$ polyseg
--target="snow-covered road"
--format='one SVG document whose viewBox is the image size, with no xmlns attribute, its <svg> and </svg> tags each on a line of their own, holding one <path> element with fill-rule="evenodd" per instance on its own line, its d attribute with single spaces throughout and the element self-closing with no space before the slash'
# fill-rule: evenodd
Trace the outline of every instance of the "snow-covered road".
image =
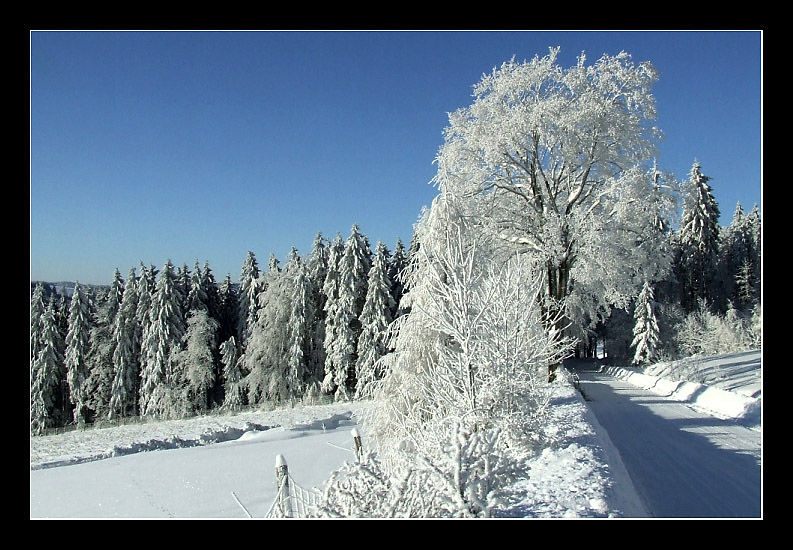
<svg viewBox="0 0 793 550">
<path fill-rule="evenodd" d="M 723 420 L 698 411 L 688 405 L 634 386 L 607 374 L 579 369 L 582 391 L 600 426 L 607 432 L 650 516 L 661 518 L 721 518 L 760 517 L 762 513 L 761 450 L 761 432 L 728 420 Z"/>
</svg>

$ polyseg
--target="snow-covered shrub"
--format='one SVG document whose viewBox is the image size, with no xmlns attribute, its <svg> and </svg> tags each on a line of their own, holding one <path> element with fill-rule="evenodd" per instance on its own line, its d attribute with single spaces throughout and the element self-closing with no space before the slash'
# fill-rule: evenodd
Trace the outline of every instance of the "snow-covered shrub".
<svg viewBox="0 0 793 550">
<path fill-rule="evenodd" d="M 723 317 L 708 310 L 705 306 L 701 305 L 699 309 L 692 312 L 683 319 L 677 330 L 677 339 L 679 348 L 683 354 L 693 356 L 719 354 L 741 351 L 759 347 L 758 328 L 761 323 L 761 314 L 759 309 L 750 317 L 730 307 Z"/>
<path fill-rule="evenodd" d="M 326 485 L 318 506 L 317 516 L 323 517 L 490 517 L 494 509 L 506 501 L 505 489 L 516 477 L 519 462 L 503 449 L 504 443 L 497 431 L 472 431 L 471 426 L 456 422 L 442 430 L 445 438 L 428 438 L 429 445 L 418 448 L 408 445 L 401 448 L 404 458 L 395 469 L 384 466 L 376 453 L 368 452 L 355 464 L 349 464 L 334 472 Z"/>
</svg>

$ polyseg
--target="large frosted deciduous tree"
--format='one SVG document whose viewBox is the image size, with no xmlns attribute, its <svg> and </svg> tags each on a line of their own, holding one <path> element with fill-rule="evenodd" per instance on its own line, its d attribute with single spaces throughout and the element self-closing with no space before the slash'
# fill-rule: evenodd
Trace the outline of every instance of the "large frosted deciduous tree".
<svg viewBox="0 0 793 550">
<path fill-rule="evenodd" d="M 560 335 L 571 322 L 580 324 L 611 305 L 627 306 L 645 280 L 654 280 L 669 260 L 655 254 L 658 235 L 649 218 L 638 214 L 642 201 L 652 196 L 652 178 L 646 165 L 653 158 L 660 133 L 652 124 L 657 115 L 651 90 L 659 74 L 649 62 L 634 64 L 629 54 L 605 55 L 589 66 L 583 53 L 575 65 L 566 70 L 557 64 L 559 48 L 551 48 L 549 54 L 520 64 L 513 59 L 483 77 L 474 88 L 474 104 L 450 114 L 444 142 L 437 156 L 438 172 L 433 180 L 442 191 L 463 198 L 478 198 L 461 204 L 467 216 L 498 238 L 503 247 L 538 258 L 545 269 L 545 286 L 542 299 L 549 331 Z"/>
</svg>

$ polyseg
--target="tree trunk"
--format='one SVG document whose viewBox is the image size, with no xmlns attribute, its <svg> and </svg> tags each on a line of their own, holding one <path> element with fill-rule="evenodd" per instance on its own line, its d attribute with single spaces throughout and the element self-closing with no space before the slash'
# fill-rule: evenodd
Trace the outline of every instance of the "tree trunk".
<svg viewBox="0 0 793 550">
<path fill-rule="evenodd" d="M 566 322 L 566 316 L 564 312 L 564 301 L 568 290 L 570 266 L 567 261 L 563 261 L 558 265 L 549 265 L 547 269 L 548 273 L 548 304 L 546 316 L 546 331 L 553 331 L 554 338 L 558 343 L 562 340 Z M 556 378 L 556 372 L 561 363 L 558 362 L 548 365 L 548 383 L 553 382 Z"/>
</svg>

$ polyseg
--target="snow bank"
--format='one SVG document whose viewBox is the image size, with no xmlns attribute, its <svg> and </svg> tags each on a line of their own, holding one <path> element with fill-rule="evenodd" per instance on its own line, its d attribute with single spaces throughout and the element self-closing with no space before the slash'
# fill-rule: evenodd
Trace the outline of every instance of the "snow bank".
<svg viewBox="0 0 793 550">
<path fill-rule="evenodd" d="M 721 418 L 737 420 L 750 427 L 759 427 L 761 423 L 762 398 L 749 396 L 739 392 L 725 390 L 715 387 L 694 382 L 678 381 L 641 372 L 624 367 L 604 367 L 603 372 L 636 386 L 662 396 L 678 401 L 683 402 Z"/>
<path fill-rule="evenodd" d="M 613 467 L 618 453 L 607 451 L 611 444 L 605 432 L 598 428 L 597 423 L 581 395 L 571 384 L 560 383 L 549 409 L 551 417 L 544 435 L 552 443 L 529 462 L 529 476 L 512 486 L 514 505 L 497 515 L 502 517 L 565 518 L 593 518 L 637 516 L 645 515 L 631 482 L 620 462 Z"/>
</svg>

